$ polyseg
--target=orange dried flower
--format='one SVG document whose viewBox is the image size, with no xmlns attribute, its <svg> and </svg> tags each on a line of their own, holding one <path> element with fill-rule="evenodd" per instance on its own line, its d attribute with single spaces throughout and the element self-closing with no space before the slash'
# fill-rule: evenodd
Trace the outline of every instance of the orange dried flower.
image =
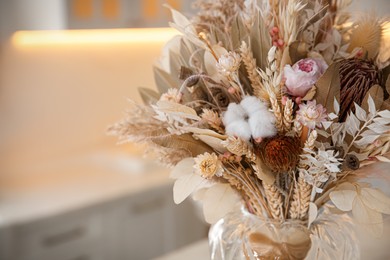
<svg viewBox="0 0 390 260">
<path fill-rule="evenodd" d="M 263 140 L 260 144 L 256 145 L 255 149 L 257 154 L 263 161 L 273 172 L 278 173 L 284 173 L 289 171 L 295 168 L 299 161 L 302 148 L 299 138 L 287 136 L 278 135 L 271 138 L 267 138 Z"/>
</svg>

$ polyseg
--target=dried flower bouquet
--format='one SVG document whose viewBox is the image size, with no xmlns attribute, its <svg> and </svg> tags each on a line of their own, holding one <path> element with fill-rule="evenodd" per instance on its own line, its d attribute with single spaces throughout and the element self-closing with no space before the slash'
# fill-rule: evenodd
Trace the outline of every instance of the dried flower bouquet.
<svg viewBox="0 0 390 260">
<path fill-rule="evenodd" d="M 150 148 L 165 164 L 173 166 L 172 178 L 176 179 L 174 187 L 174 200 L 178 204 L 192 194 L 195 200 L 202 200 L 205 219 L 212 224 L 231 211 L 237 210 L 237 203 L 244 204 L 247 210 L 261 219 L 282 222 L 293 219 L 310 226 L 326 207 L 332 209 L 332 214 L 351 212 L 355 222 L 364 226 L 377 237 L 383 230 L 382 214 L 390 214 L 390 199 L 380 190 L 362 180 L 373 172 L 364 170 L 367 165 L 377 163 L 389 163 L 390 139 L 390 93 L 389 66 L 390 61 L 389 20 L 371 15 L 355 18 L 345 10 L 350 0 L 265 0 L 261 1 L 251 0 L 201 0 L 194 3 L 200 12 L 190 20 L 172 8 L 173 27 L 182 33 L 167 45 L 167 60 L 154 67 L 155 80 L 160 93 L 147 89 L 139 89 L 146 105 L 134 104 L 124 120 L 110 127 L 110 131 L 124 141 L 148 143 Z"/>
</svg>

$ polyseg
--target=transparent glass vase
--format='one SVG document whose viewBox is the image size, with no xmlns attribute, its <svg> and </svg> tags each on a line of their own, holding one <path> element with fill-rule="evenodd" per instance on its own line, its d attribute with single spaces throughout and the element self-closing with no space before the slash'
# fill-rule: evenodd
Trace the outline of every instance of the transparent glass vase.
<svg viewBox="0 0 390 260">
<path fill-rule="evenodd" d="M 323 211 L 309 229 L 303 222 L 295 220 L 287 220 L 281 223 L 270 220 L 264 221 L 258 217 L 249 213 L 242 206 L 241 210 L 233 212 L 227 215 L 212 226 L 209 233 L 209 240 L 211 260 L 266 260 L 327 259 L 359 259 L 360 253 L 359 244 L 354 231 L 354 226 L 351 218 L 347 215 L 329 214 Z"/>
</svg>

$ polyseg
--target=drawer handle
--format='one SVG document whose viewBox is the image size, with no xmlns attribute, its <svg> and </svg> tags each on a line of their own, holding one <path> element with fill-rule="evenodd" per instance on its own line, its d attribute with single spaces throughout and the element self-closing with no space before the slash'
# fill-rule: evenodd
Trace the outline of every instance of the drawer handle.
<svg viewBox="0 0 390 260">
<path fill-rule="evenodd" d="M 164 199 L 160 198 L 158 198 L 156 199 L 142 203 L 137 204 L 133 205 L 132 210 L 135 214 L 140 214 L 148 212 L 154 210 L 163 206 L 164 204 Z"/>
<path fill-rule="evenodd" d="M 49 247 L 55 246 L 61 244 L 77 239 L 83 236 L 86 232 L 85 228 L 81 227 L 77 227 L 75 228 L 65 232 L 47 237 L 43 239 L 43 245 Z"/>
</svg>

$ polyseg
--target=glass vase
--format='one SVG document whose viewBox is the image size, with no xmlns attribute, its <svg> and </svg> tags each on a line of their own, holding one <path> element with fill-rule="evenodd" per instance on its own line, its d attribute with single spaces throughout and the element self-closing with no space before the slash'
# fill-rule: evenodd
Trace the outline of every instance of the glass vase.
<svg viewBox="0 0 390 260">
<path fill-rule="evenodd" d="M 316 221 L 308 228 L 304 222 L 296 220 L 287 220 L 280 222 L 269 220 L 263 220 L 247 211 L 243 206 L 240 210 L 231 213 L 227 215 L 212 226 L 209 233 L 209 240 L 211 260 L 272 260 L 319 259 L 359 259 L 360 253 L 358 240 L 356 238 L 354 226 L 351 218 L 347 215 L 330 214 L 329 212 L 322 211 Z"/>
</svg>

